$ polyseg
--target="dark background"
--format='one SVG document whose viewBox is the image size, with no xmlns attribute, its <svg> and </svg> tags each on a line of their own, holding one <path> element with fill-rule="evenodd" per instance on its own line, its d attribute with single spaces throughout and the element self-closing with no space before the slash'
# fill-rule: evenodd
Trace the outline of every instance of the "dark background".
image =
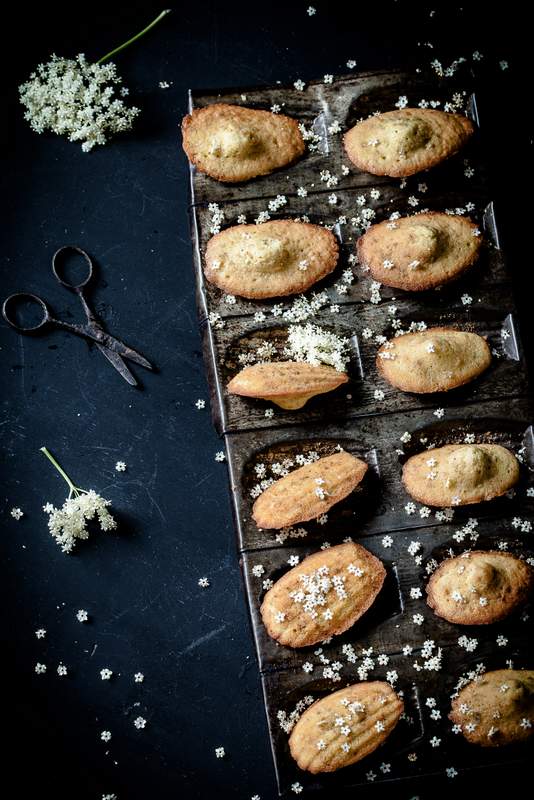
<svg viewBox="0 0 534 800">
<path fill-rule="evenodd" d="M 19 7 L 3 38 L 10 57 L 3 73 L 9 111 L 4 156 L 2 295 L 24 288 L 44 295 L 60 317 L 80 319 L 78 301 L 55 284 L 50 271 L 51 254 L 61 245 L 74 242 L 90 251 L 100 268 L 91 298 L 109 329 L 145 354 L 159 369 L 155 375 L 135 368 L 144 388 L 131 389 L 96 350 L 60 331 L 36 338 L 20 337 L 1 323 L 2 401 L 1 437 L 2 599 L 5 669 L 3 726 L 9 745 L 1 784 L 14 779 L 20 799 L 48 791 L 55 800 L 97 798 L 115 791 L 120 800 L 144 798 L 275 798 L 276 792 L 260 686 L 239 573 L 225 466 L 213 461 L 220 444 L 211 426 L 208 408 L 198 412 L 194 403 L 207 395 L 196 317 L 188 216 L 188 173 L 178 134 L 188 88 L 263 84 L 347 73 L 346 59 L 355 58 L 359 70 L 400 66 L 426 66 L 436 56 L 445 64 L 465 55 L 478 75 L 484 133 L 492 168 L 500 227 L 516 281 L 525 342 L 529 347 L 532 322 L 529 275 L 532 271 L 530 205 L 527 188 L 530 153 L 526 122 L 530 47 L 518 4 L 506 3 L 496 12 L 483 3 L 397 3 L 315 3 L 317 15 L 306 15 L 307 3 L 192 3 L 175 9 L 154 31 L 115 59 L 141 115 L 133 132 L 87 154 L 59 137 L 35 135 L 23 120 L 15 89 L 52 51 L 70 58 L 80 51 L 95 60 L 142 27 L 161 9 L 147 4 Z M 47 533 L 43 503 L 61 504 L 68 488 L 38 450 L 47 444 L 80 487 L 94 488 L 112 501 L 121 527 L 115 534 L 97 533 L 70 556 L 63 555 Z M 510 782 L 509 774 L 458 778 L 454 792 L 494 797 Z M 425 787 L 369 787 L 369 797 L 427 798 L 446 790 L 442 778 Z M 74 618 L 79 607 L 88 610 L 91 622 L 82 625 Z M 148 719 L 146 730 L 136 731 L 132 720 L 140 714 Z M 20 523 L 9 517 L 13 505 L 26 512 Z M 47 663 L 47 675 L 34 675 L 36 661 Z M 103 666 L 114 670 L 111 682 L 99 679 Z M 68 678 L 55 674 L 59 661 L 69 668 Z M 117 459 L 129 464 L 125 474 L 114 471 Z M 211 580 L 209 590 L 196 586 L 203 574 Z M 109 745 L 99 740 L 103 729 L 113 732 Z M 132 682 L 136 670 L 146 674 L 143 685 Z M 215 759 L 216 746 L 225 746 L 227 758 Z M 46 639 L 37 641 L 34 630 L 46 627 Z M 485 54 L 482 62 L 471 61 L 475 49 Z M 173 83 L 167 91 L 157 87 L 162 79 Z M 509 60 L 509 71 L 499 70 L 500 59 Z"/>
</svg>

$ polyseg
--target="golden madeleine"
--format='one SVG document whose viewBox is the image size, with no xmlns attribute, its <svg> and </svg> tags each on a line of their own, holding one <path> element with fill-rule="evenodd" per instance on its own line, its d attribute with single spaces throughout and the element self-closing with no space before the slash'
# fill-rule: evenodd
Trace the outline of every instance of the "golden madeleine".
<svg viewBox="0 0 534 800">
<path fill-rule="evenodd" d="M 366 463 L 347 452 L 341 451 L 294 470 L 271 485 L 257 498 L 253 506 L 253 517 L 258 527 L 278 529 L 316 518 L 349 495 L 362 480 L 368 468 Z"/>
<path fill-rule="evenodd" d="M 374 115 L 358 123 L 344 135 L 344 146 L 350 160 L 360 169 L 375 175 L 384 175 L 392 177 L 403 177 L 412 175 L 435 166 L 461 149 L 474 132 L 474 125 L 468 118 L 462 115 L 431 109 L 406 108 Z"/>
<path fill-rule="evenodd" d="M 289 220 L 275 220 L 256 225 L 239 225 L 228 228 L 212 237 L 206 248 L 204 273 L 207 279 L 227 293 L 251 299 L 260 299 L 285 296 L 303 292 L 334 270 L 337 264 L 339 248 L 335 235 L 330 231 L 317 225 Z"/>
<path fill-rule="evenodd" d="M 307 708 L 295 725 L 289 739 L 290 753 L 301 769 L 314 773 L 331 772 L 358 762 L 376 750 L 390 735 L 397 724 L 404 710 L 404 703 L 387 682 L 369 681 L 354 684 L 333 693 L 317 701 Z"/>
<path fill-rule="evenodd" d="M 330 392 L 349 380 L 346 374 L 326 365 L 314 365 L 303 362 L 286 361 L 255 364 L 244 368 L 229 382 L 227 388 L 229 393 L 243 396 L 268 400 L 286 410 L 294 410 L 302 408 L 308 400 L 316 395 Z"/>
<path fill-rule="evenodd" d="M 486 625 L 502 620 L 524 603 L 531 592 L 534 580 L 534 572 L 529 564 L 510 553 L 499 551 L 470 551 L 460 556 L 447 559 L 433 573 L 426 587 L 428 605 L 432 608 L 435 614 L 454 624 L 473 625 Z"/>
<path fill-rule="evenodd" d="M 429 506 L 444 507 L 466 505 L 487 501 L 504 494 L 515 485 L 519 478 L 519 465 L 515 455 L 503 446 L 492 444 L 452 444 L 422 452 L 408 459 L 404 465 L 402 477 L 405 488 L 412 497 L 419 502 Z"/>
<path fill-rule="evenodd" d="M 391 385 L 405 392 L 418 393 L 443 392 L 466 384 L 475 379 L 488 368 L 491 362 L 491 351 L 485 339 L 474 333 L 443 327 L 435 327 L 423 331 L 405 334 L 394 338 L 379 348 L 376 361 L 378 370 Z"/>
<path fill-rule="evenodd" d="M 220 181 L 230 183 L 246 181 L 290 164 L 304 153 L 305 144 L 297 121 L 285 115 L 223 103 L 218 103 L 194 110 L 184 118 L 182 123 L 183 147 L 189 159 L 199 170 Z"/>
<path fill-rule="evenodd" d="M 484 673 L 462 689 L 453 701 L 449 719 L 460 728 L 462 734 L 468 742 L 485 747 L 496 747 L 527 740 L 534 730 L 534 670 L 501 669 Z"/>
<path fill-rule="evenodd" d="M 381 589 L 385 579 L 386 572 L 382 562 L 363 547 L 354 543 L 345 543 L 325 549 L 309 556 L 279 579 L 266 594 L 261 607 L 262 619 L 269 635 L 283 645 L 296 648 L 315 644 L 347 630 L 370 608 Z"/>
<path fill-rule="evenodd" d="M 475 263 L 479 255 L 482 237 L 476 224 L 466 217 L 438 212 L 428 212 L 374 224 L 357 242 L 358 259 L 362 266 L 368 267 L 373 279 L 387 286 L 408 291 L 419 291 L 431 289 L 454 280 Z"/>
</svg>

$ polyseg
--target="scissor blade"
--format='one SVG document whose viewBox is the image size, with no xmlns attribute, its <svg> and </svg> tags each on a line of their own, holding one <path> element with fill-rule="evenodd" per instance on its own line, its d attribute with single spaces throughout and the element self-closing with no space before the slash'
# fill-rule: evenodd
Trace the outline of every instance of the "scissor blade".
<svg viewBox="0 0 534 800">
<path fill-rule="evenodd" d="M 122 345 L 122 348 L 120 352 L 121 356 L 130 360 L 146 368 L 147 369 L 152 370 L 153 368 L 152 364 L 140 354 L 136 351 L 126 345 Z"/>
<path fill-rule="evenodd" d="M 119 340 L 109 334 L 105 334 L 103 341 L 108 349 L 124 358 L 128 359 L 148 369 L 152 370 L 153 368 L 152 364 L 139 353 L 126 345 Z"/>
<path fill-rule="evenodd" d="M 99 343 L 97 343 L 97 347 L 121 375 L 130 385 L 135 386 L 137 385 L 137 381 L 123 361 L 121 355 L 111 350 Z"/>
</svg>

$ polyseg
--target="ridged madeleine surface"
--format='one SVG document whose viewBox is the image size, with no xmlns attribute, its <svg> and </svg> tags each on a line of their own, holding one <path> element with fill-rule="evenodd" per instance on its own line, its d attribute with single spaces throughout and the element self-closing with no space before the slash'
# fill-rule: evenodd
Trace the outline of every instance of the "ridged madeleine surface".
<svg viewBox="0 0 534 800">
<path fill-rule="evenodd" d="M 253 518 L 259 528 L 281 528 L 316 518 L 349 495 L 362 480 L 368 468 L 366 463 L 347 452 L 343 451 L 320 459 L 297 469 L 278 480 L 264 491 L 256 500 L 253 507 Z"/>
<path fill-rule="evenodd" d="M 454 624 L 473 625 L 489 624 L 502 620 L 526 601 L 532 589 L 534 573 L 529 564 L 510 553 L 499 551 L 472 551 L 460 556 L 445 560 L 432 575 L 426 587 L 428 605 L 432 608 L 435 614 Z"/>
<path fill-rule="evenodd" d="M 363 547 L 354 543 L 345 543 L 314 553 L 279 579 L 266 594 L 261 607 L 262 618 L 269 635 L 282 644 L 291 647 L 309 646 L 345 631 L 351 627 L 372 605 L 384 583 L 386 572 L 382 562 Z"/>
<path fill-rule="evenodd" d="M 314 773 L 331 772 L 358 762 L 376 750 L 389 736 L 397 724 L 404 710 L 403 702 L 388 683 L 377 681 L 357 683 L 335 692 L 313 703 L 302 715 L 292 730 L 289 741 L 291 755 L 301 769 Z"/>
<path fill-rule="evenodd" d="M 207 279 L 229 294 L 255 299 L 285 296 L 302 292 L 334 270 L 338 259 L 338 244 L 333 232 L 317 225 L 289 220 L 275 220 L 256 225 L 239 225 L 228 228 L 211 238 L 206 248 L 204 273 Z"/>
<path fill-rule="evenodd" d="M 519 465 L 515 456 L 508 450 L 500 445 L 490 444 L 455 444 L 425 451 L 408 459 L 403 468 L 403 483 L 409 494 L 419 502 L 431 506 L 442 507 L 466 505 L 487 501 L 504 494 L 516 483 L 519 477 Z"/>
<path fill-rule="evenodd" d="M 364 267 L 368 267 L 373 279 L 387 286 L 408 291 L 421 291 L 437 287 L 457 278 L 477 260 L 481 245 L 481 235 L 476 225 L 466 217 L 438 212 L 428 212 L 374 224 L 357 242 L 358 259 Z"/>
<path fill-rule="evenodd" d="M 195 110 L 182 121 L 183 147 L 190 161 L 201 171 L 220 181 L 232 183 L 243 181 L 272 172 L 293 162 L 304 153 L 305 145 L 297 121 L 285 115 L 223 103 Z"/>
<path fill-rule="evenodd" d="M 309 399 L 316 395 L 330 392 L 349 380 L 346 374 L 326 365 L 314 365 L 302 362 L 287 361 L 256 364 L 246 367 L 235 376 L 228 384 L 228 393 L 244 396 L 269 400 L 284 409 L 293 410 L 302 408 Z"/>
<path fill-rule="evenodd" d="M 375 115 L 358 123 L 344 135 L 344 146 L 350 160 L 360 169 L 375 175 L 385 175 L 393 177 L 401 177 L 408 176 L 433 167 L 461 149 L 474 131 L 474 124 L 466 116 L 430 109 L 407 108 Z"/>
<path fill-rule="evenodd" d="M 480 375 L 491 364 L 491 351 L 485 339 L 474 333 L 447 328 L 437 327 L 423 331 L 411 333 L 393 338 L 379 349 L 376 361 L 379 371 L 390 384 L 403 391 L 415 393 L 427 393 L 447 391 L 470 382 Z"/>
<path fill-rule="evenodd" d="M 495 747 L 524 741 L 530 737 L 534 730 L 534 670 L 501 669 L 485 673 L 462 689 L 457 697 L 453 701 L 449 719 L 461 728 L 461 732 L 467 741 L 485 747 Z"/>
</svg>

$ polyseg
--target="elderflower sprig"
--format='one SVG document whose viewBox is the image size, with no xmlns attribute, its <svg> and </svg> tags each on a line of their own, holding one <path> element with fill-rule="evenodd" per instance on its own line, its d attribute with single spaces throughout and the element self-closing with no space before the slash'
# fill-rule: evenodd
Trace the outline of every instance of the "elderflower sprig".
<svg viewBox="0 0 534 800">
<path fill-rule="evenodd" d="M 51 503 L 47 503 L 42 509 L 49 514 L 48 526 L 51 534 L 61 548 L 63 553 L 69 553 L 73 550 L 77 539 L 86 539 L 90 536 L 87 527 L 87 522 L 96 518 L 102 531 L 109 531 L 117 528 L 117 523 L 107 509 L 111 505 L 111 501 L 104 499 L 93 490 L 87 491 L 76 486 L 45 446 L 39 449 L 50 461 L 62 476 L 69 486 L 69 495 L 60 509 L 55 508 Z"/>
<path fill-rule="evenodd" d="M 66 136 L 71 142 L 80 141 L 83 152 L 89 152 L 95 145 L 104 145 L 113 134 L 129 130 L 141 110 L 135 106 L 128 107 L 121 98 L 128 96 L 128 89 L 122 86 L 122 80 L 114 63 L 104 63 L 145 34 L 170 12 L 168 8 L 141 31 L 94 63 L 88 63 L 83 53 L 78 54 L 75 59 L 63 58 L 53 54 L 47 63 L 39 64 L 28 80 L 19 87 L 20 102 L 26 109 L 24 116 L 34 131 L 40 133 L 47 131 Z"/>
</svg>

